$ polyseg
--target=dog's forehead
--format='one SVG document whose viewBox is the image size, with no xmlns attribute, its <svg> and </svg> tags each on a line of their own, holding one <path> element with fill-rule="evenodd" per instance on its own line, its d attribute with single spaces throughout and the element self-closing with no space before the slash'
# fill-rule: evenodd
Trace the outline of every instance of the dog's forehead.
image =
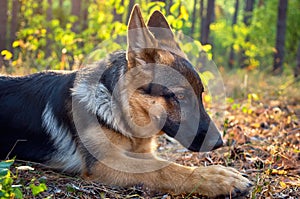
<svg viewBox="0 0 300 199">
<path fill-rule="evenodd" d="M 170 66 L 174 69 L 181 73 L 181 75 L 188 81 L 181 81 L 177 83 L 182 84 L 181 86 L 185 88 L 189 88 L 191 86 L 193 89 L 196 95 L 198 96 L 202 93 L 204 88 L 199 75 L 192 65 L 187 59 L 177 56 L 176 57 L 173 64 Z"/>
</svg>

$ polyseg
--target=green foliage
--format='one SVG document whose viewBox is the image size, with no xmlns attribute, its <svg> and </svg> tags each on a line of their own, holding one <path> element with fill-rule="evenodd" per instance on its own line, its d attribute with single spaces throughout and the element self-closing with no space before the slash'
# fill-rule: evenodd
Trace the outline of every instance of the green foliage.
<svg viewBox="0 0 300 199">
<path fill-rule="evenodd" d="M 286 39 L 286 43 L 285 47 L 286 47 L 288 53 L 285 54 L 285 59 L 289 61 L 288 62 L 296 64 L 295 61 L 297 60 L 295 59 L 297 52 L 297 48 L 299 44 L 300 40 L 300 33 L 299 29 L 300 25 L 300 11 L 299 13 L 300 7 L 300 1 L 293 0 L 288 2 L 288 9 L 287 22 Z"/>
<path fill-rule="evenodd" d="M 0 164 L 0 197 L 1 199 L 10 198 L 22 198 L 23 196 L 21 191 L 19 187 L 13 185 L 14 180 L 15 176 L 12 174 L 10 170 L 9 170 L 14 161 L 15 160 L 9 160 L 5 161 L 1 161 Z"/>
<path fill-rule="evenodd" d="M 264 1 L 264 4 L 260 5 L 255 5 L 255 9 L 253 10 L 251 23 L 250 26 L 246 26 L 243 21 L 243 14 L 242 10 L 244 5 L 240 5 L 237 24 L 232 27 L 232 17 L 234 10 L 233 3 L 231 0 L 231 4 L 220 3 L 220 6 L 223 13 L 219 15 L 215 23 L 211 24 L 211 28 L 214 40 L 215 48 L 215 54 L 217 65 L 224 65 L 228 59 L 228 56 L 219 56 L 224 54 L 224 49 L 227 49 L 226 55 L 228 53 L 231 46 L 232 46 L 236 54 L 240 55 L 243 51 L 248 59 L 246 64 L 250 70 L 262 66 L 272 66 L 274 49 L 276 28 L 277 10 L 277 0 L 271 0 L 269 1 Z M 237 64 L 243 64 L 237 62 L 236 67 L 241 67 Z"/>
<path fill-rule="evenodd" d="M 30 189 L 32 193 L 33 196 L 37 196 L 41 193 L 47 190 L 47 186 L 46 186 L 45 182 L 36 180 L 37 179 L 32 179 L 29 184 L 30 185 L 23 185 L 20 182 L 22 181 L 18 175 L 19 174 L 14 174 L 11 170 L 11 166 L 13 165 L 14 161 L 15 160 L 8 160 L 4 161 L 0 161 L 0 199 L 13 198 L 23 198 L 23 192 L 22 194 L 23 189 Z M 22 167 L 17 167 L 16 173 L 18 169 L 22 170 L 32 170 L 32 168 L 31 167 L 21 166 Z M 20 183 L 20 184 L 15 185 L 16 182 Z"/>
<path fill-rule="evenodd" d="M 86 56 L 96 48 L 102 41 L 113 40 L 113 35 L 125 35 L 127 27 L 124 21 L 129 11 L 126 9 L 130 1 L 124 0 L 122 5 L 120 0 L 101 1 L 101 0 L 82 2 L 82 6 L 87 8 L 87 19 L 84 21 L 76 16 L 71 15 L 71 1 L 64 1 L 61 6 L 58 0 L 53 0 L 53 5 L 48 5 L 48 0 L 41 0 L 42 4 L 33 0 L 21 0 L 20 27 L 17 33 L 17 40 L 12 44 L 13 52 L 1 51 L 6 60 L 11 60 L 12 67 L 15 69 L 27 67 L 27 73 L 45 69 L 67 69 L 80 67 Z M 189 16 L 188 11 L 184 3 L 179 0 L 175 0 L 172 8 L 173 14 L 168 16 L 172 25 L 177 29 L 188 28 L 185 24 Z M 144 13 L 150 13 L 158 9 L 165 13 L 165 3 L 161 2 L 153 2 L 148 4 L 141 2 Z M 118 46 L 118 42 L 109 42 L 104 49 L 110 49 L 110 52 Z M 117 14 L 122 16 L 123 22 L 114 21 L 113 9 Z M 46 13 L 51 9 L 52 13 L 52 19 L 48 22 Z M 100 52 L 102 58 L 107 50 Z"/>
<path fill-rule="evenodd" d="M 28 73 L 46 69 L 69 69 L 81 67 L 88 54 L 96 48 L 103 58 L 110 49 L 110 52 L 118 46 L 118 42 L 109 42 L 102 51 L 96 47 L 104 41 L 111 40 L 116 35 L 125 35 L 126 29 L 126 22 L 129 12 L 129 0 L 112 0 L 106 1 L 98 0 L 81 2 L 82 11 L 87 10 L 86 17 L 83 12 L 78 16 L 73 16 L 71 12 L 72 8 L 72 1 L 66 1 L 52 0 L 52 5 L 48 5 L 48 0 L 20 0 L 19 26 L 16 40 L 12 45 L 13 51 L 4 50 L 0 53 L 11 65 L 14 72 L 23 67 L 22 72 Z M 235 67 L 239 68 L 242 63 L 238 61 L 242 53 L 245 53 L 247 69 L 268 69 L 273 63 L 275 41 L 278 0 L 260 1 L 255 3 L 250 26 L 246 26 L 243 21 L 245 2 L 241 1 L 236 24 L 232 27 L 235 0 L 225 1 L 216 0 L 215 18 L 210 27 L 213 44 L 201 47 L 199 41 L 191 41 L 184 43 L 184 50 L 199 59 L 203 56 L 203 51 L 208 54 L 204 57 L 210 60 L 214 60 L 218 66 L 227 66 L 230 48 L 233 47 L 236 57 Z M 199 13 L 200 6 L 198 1 L 196 8 L 195 30 L 192 36 L 190 32 L 192 25 L 192 14 L 194 6 L 194 1 L 173 0 L 170 6 L 168 2 L 155 2 L 139 1 L 144 17 L 148 17 L 154 10 L 159 10 L 164 14 L 174 30 L 194 38 L 199 38 L 201 19 Z M 297 48 L 300 36 L 299 28 L 300 26 L 299 1 L 288 1 L 288 7 L 285 62 L 295 65 Z M 46 19 L 49 11 L 53 14 L 51 20 Z M 119 15 L 121 20 L 114 20 L 115 15 Z"/>
<path fill-rule="evenodd" d="M 237 58 L 235 67 L 239 68 L 241 63 L 237 62 L 243 50 L 247 58 L 246 64 L 250 70 L 256 68 L 265 70 L 266 69 L 270 69 L 273 63 L 273 57 L 275 50 L 275 42 L 278 5 L 278 0 L 271 0 L 269 1 L 265 1 L 257 2 L 254 6 L 251 23 L 248 27 L 243 23 L 244 7 L 244 2 L 240 0 L 240 8 L 239 8 L 237 24 L 232 27 L 232 19 L 234 11 L 234 5 L 235 1 L 217 1 L 218 8 L 216 14 L 216 21 L 210 26 L 214 43 L 214 59 L 217 65 L 227 66 L 229 50 L 232 45 Z M 300 28 L 300 15 L 298 11 L 300 7 L 300 1 L 288 1 L 287 22 L 286 38 L 285 43 L 286 47 L 285 62 L 295 65 L 297 48 L 297 43 L 300 37 L 299 26 Z"/>
<path fill-rule="evenodd" d="M 31 190 L 33 195 L 36 196 L 42 192 L 47 190 L 47 187 L 45 183 L 40 183 L 37 185 L 34 184 L 35 179 L 34 181 L 33 179 L 32 182 L 29 186 Z"/>
</svg>

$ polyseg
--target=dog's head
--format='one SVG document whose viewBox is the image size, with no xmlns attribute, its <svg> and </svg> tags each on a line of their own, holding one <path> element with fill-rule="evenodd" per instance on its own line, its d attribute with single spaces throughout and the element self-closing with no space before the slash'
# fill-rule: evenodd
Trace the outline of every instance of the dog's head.
<svg viewBox="0 0 300 199">
<path fill-rule="evenodd" d="M 162 13 L 157 10 L 152 14 L 146 26 L 138 6 L 134 6 L 128 25 L 127 42 L 127 49 L 126 53 L 122 51 L 111 54 L 107 59 L 102 60 L 93 67 L 88 67 L 79 71 L 72 94 L 74 98 L 73 109 L 77 110 L 75 116 L 80 117 L 75 120 L 82 125 L 76 125 L 77 130 L 85 132 L 86 126 L 92 123 L 88 119 L 81 121 L 82 117 L 81 104 L 92 113 L 92 119 L 96 115 L 98 121 L 105 126 L 128 137 L 148 138 L 156 134 L 165 133 L 179 141 L 185 147 L 193 151 L 210 151 L 223 145 L 220 133 L 204 109 L 202 101 L 203 85 L 197 72 L 181 50 L 169 25 Z"/>
<path fill-rule="evenodd" d="M 129 96 L 129 117 L 137 130 L 133 135 L 144 137 L 150 132 L 146 129 L 153 131 L 151 124 L 155 124 L 160 133 L 165 133 L 179 141 L 184 146 L 192 151 L 209 151 L 217 148 L 223 145 L 220 133 L 211 119 L 204 109 L 202 101 L 203 85 L 199 76 L 192 65 L 181 50 L 168 23 L 162 13 L 158 11 L 153 12 L 146 26 L 143 20 L 139 7 L 135 6 L 132 12 L 128 25 L 128 31 L 127 38 L 128 48 L 126 54 L 128 67 L 126 80 L 127 96 Z"/>
</svg>

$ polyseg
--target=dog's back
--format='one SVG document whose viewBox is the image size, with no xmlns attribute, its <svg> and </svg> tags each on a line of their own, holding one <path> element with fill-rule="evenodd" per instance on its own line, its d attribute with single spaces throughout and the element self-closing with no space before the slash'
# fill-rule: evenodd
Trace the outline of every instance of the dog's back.
<svg viewBox="0 0 300 199">
<path fill-rule="evenodd" d="M 13 157 L 17 154 L 19 159 L 24 159 L 39 162 L 44 162 L 51 158 L 51 154 L 56 152 L 56 148 L 54 147 L 55 141 L 49 132 L 46 132 L 47 124 L 51 118 L 51 114 L 59 116 L 60 120 L 68 119 L 65 115 L 69 113 L 66 111 L 67 99 L 71 97 L 69 88 L 72 87 L 75 77 L 75 73 L 66 74 L 51 72 L 45 72 L 23 77 L 14 77 L 0 76 L 0 137 L 0 158 Z M 56 121 L 60 124 L 63 122 L 67 125 L 69 121 Z M 52 112 L 50 114 L 50 106 Z"/>
</svg>

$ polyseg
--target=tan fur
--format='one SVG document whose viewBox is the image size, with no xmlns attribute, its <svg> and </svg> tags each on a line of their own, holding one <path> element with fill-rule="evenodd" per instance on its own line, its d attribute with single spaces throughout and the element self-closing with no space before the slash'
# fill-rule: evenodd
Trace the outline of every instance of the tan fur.
<svg viewBox="0 0 300 199">
<path fill-rule="evenodd" d="M 106 184 L 110 184 L 122 186 L 132 186 L 141 183 L 153 190 L 158 191 L 166 191 L 174 193 L 198 193 L 209 196 L 215 196 L 223 194 L 229 194 L 235 189 L 246 190 L 248 185 L 249 181 L 233 168 L 226 168 L 222 166 L 197 167 L 188 167 L 162 160 L 156 157 L 154 153 L 154 149 L 156 145 L 156 135 L 146 138 L 126 137 L 107 128 L 97 126 L 93 126 L 86 129 L 85 136 L 82 140 L 84 140 L 84 144 L 91 151 L 98 155 L 98 161 L 91 168 L 87 168 L 82 174 L 85 179 L 90 180 L 99 181 Z M 144 111 L 141 107 L 135 106 L 137 115 L 143 115 Z M 147 168 L 151 172 L 142 172 Z"/>
<path fill-rule="evenodd" d="M 84 143 L 89 146 L 91 142 L 95 148 L 91 149 L 96 151 L 100 149 L 105 149 L 104 156 L 90 168 L 91 174 L 83 173 L 83 177 L 89 180 L 99 181 L 106 184 L 112 184 L 122 186 L 130 186 L 142 183 L 153 190 L 160 191 L 166 191 L 174 193 L 198 193 L 209 196 L 215 196 L 223 194 L 228 194 L 236 188 L 240 190 L 246 190 L 248 185 L 249 181 L 233 168 L 228 168 L 221 166 L 197 167 L 188 167 L 180 165 L 163 160 L 157 158 L 153 152 L 153 145 L 155 142 L 155 136 L 147 139 L 133 138 L 129 138 L 113 132 L 111 130 L 103 128 L 100 130 L 96 126 L 94 130 L 89 129 L 89 132 L 98 131 L 98 137 L 93 136 Z M 159 169 L 148 172 L 123 172 L 128 170 L 139 171 L 152 166 Z M 107 137 L 111 142 L 98 142 L 97 147 L 94 140 L 103 140 L 103 137 Z M 106 164 L 118 165 L 118 169 L 114 169 Z"/>
<path fill-rule="evenodd" d="M 168 105 L 163 97 L 155 97 L 143 95 L 143 94 L 137 91 L 133 93 L 133 94 L 130 98 L 129 103 L 130 107 L 130 114 L 133 120 L 136 124 L 140 126 L 144 126 L 151 122 L 149 110 L 152 106 L 158 105 L 163 106 L 164 110 L 168 109 Z M 162 113 L 159 109 L 156 109 L 152 114 L 156 116 L 160 116 Z"/>
<path fill-rule="evenodd" d="M 110 168 L 100 163 L 98 163 L 93 170 L 100 175 L 93 175 L 92 180 L 101 180 L 101 182 L 123 186 L 131 186 L 143 182 L 145 186 L 157 191 L 166 191 L 174 193 L 198 193 L 212 197 L 214 196 L 226 194 L 228 195 L 236 189 L 243 190 L 247 189 L 248 183 L 236 170 L 226 168 L 221 166 L 217 166 L 194 168 L 186 167 L 173 163 L 172 163 L 160 170 L 152 172 L 134 174 L 117 171 Z M 166 164 L 163 162 L 156 161 L 155 164 Z M 122 161 L 126 161 L 123 158 Z"/>
</svg>

